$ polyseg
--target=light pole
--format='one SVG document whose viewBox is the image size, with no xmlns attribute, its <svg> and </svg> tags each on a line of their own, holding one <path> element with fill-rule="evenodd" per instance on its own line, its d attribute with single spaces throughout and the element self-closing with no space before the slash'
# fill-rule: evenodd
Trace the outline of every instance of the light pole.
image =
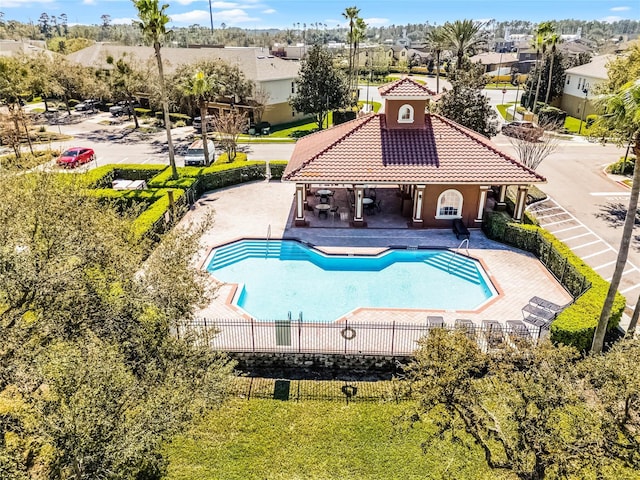
<svg viewBox="0 0 640 480">
<path fill-rule="evenodd" d="M 580 135 L 581 133 L 582 128 L 585 116 L 585 114 L 587 99 L 589 91 L 589 85 L 587 82 L 583 87 L 582 91 L 585 95 L 583 103 L 583 108 L 582 108 L 580 125 L 578 134 Z"/>
<path fill-rule="evenodd" d="M 517 112 L 518 104 L 518 99 L 520 83 L 519 77 L 516 81 L 517 85 L 517 89 L 516 94 L 515 103 L 513 107 L 512 121 L 513 120 L 515 120 L 515 116 Z"/>
</svg>

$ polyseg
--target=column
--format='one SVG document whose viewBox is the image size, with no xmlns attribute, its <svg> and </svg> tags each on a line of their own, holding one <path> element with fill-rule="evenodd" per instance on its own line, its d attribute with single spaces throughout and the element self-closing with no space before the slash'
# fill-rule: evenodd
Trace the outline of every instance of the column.
<svg viewBox="0 0 640 480">
<path fill-rule="evenodd" d="M 294 222 L 295 226 L 306 226 L 307 224 L 305 218 L 304 210 L 305 206 L 305 184 L 296 184 L 295 201 L 295 218 Z"/>
<path fill-rule="evenodd" d="M 365 227 L 366 225 L 363 216 L 363 206 L 364 190 L 364 186 L 360 185 L 355 185 L 354 188 L 355 204 L 355 208 L 353 222 L 353 226 L 358 227 Z"/>
<path fill-rule="evenodd" d="M 495 205 L 494 208 L 497 211 L 505 211 L 506 209 L 506 197 L 507 185 L 501 185 L 500 188 L 499 192 L 499 196 Z"/>
<path fill-rule="evenodd" d="M 491 186 L 479 186 L 479 193 L 478 208 L 477 215 L 475 221 L 477 223 L 481 223 L 485 206 L 486 205 L 487 193 L 490 187 Z"/>
<path fill-rule="evenodd" d="M 517 221 L 521 221 L 523 217 L 524 212 L 526 205 L 526 200 L 528 192 L 529 186 L 519 186 L 518 189 L 516 201 L 513 218 Z"/>
<path fill-rule="evenodd" d="M 413 200 L 412 220 L 411 223 L 413 227 L 419 228 L 423 227 L 423 201 L 426 185 L 416 185 L 414 189 Z"/>
</svg>

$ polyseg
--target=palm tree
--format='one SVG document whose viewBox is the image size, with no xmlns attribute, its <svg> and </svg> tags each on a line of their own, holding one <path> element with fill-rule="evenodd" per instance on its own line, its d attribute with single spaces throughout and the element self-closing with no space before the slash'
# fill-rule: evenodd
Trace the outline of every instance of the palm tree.
<svg viewBox="0 0 640 480">
<path fill-rule="evenodd" d="M 533 45 L 536 49 L 536 67 L 538 71 L 538 76 L 536 84 L 536 91 L 532 107 L 532 111 L 535 113 L 537 109 L 537 103 L 539 95 L 542 71 L 540 64 L 539 66 L 540 53 L 544 57 L 548 43 L 549 37 L 553 32 L 553 25 L 549 22 L 541 22 L 536 29 L 533 41 Z"/>
<path fill-rule="evenodd" d="M 485 42 L 481 35 L 481 29 L 484 25 L 484 23 L 466 20 L 457 20 L 452 23 L 447 22 L 442 28 L 450 46 L 455 50 L 457 58 L 457 68 L 460 68 L 465 54 L 476 46 Z"/>
<path fill-rule="evenodd" d="M 357 18 L 353 33 L 354 57 L 354 77 L 355 81 L 354 90 L 356 92 L 358 91 L 359 75 L 359 51 L 360 43 L 365 37 L 365 33 L 367 25 L 362 18 Z M 357 97 L 355 100 L 357 101 Z"/>
<path fill-rule="evenodd" d="M 349 42 L 349 53 L 348 76 L 348 80 L 350 92 L 352 87 L 353 81 L 352 74 L 353 76 L 353 62 L 354 58 L 353 51 L 353 33 L 356 26 L 356 20 L 358 17 L 360 10 L 355 6 L 351 7 L 347 7 L 342 15 L 345 19 L 349 20 L 349 32 L 347 38 Z"/>
<path fill-rule="evenodd" d="M 550 95 L 552 83 L 553 67 L 554 67 L 557 45 L 561 41 L 561 37 L 557 33 L 553 32 L 548 36 L 548 42 L 551 46 L 551 50 L 549 64 L 550 64 L 549 71 L 549 75 L 546 94 L 545 99 L 545 104 L 548 104 L 550 100 Z"/>
<path fill-rule="evenodd" d="M 166 25 L 170 20 L 165 11 L 168 7 L 167 3 L 159 7 L 159 0 L 133 0 L 134 5 L 138 11 L 138 17 L 140 21 L 136 22 L 142 33 L 145 38 L 152 42 L 157 62 L 161 95 L 161 99 L 168 146 L 169 160 L 172 172 L 172 180 L 178 178 L 175 162 L 175 157 L 171 134 L 171 122 L 169 117 L 168 100 L 167 95 L 161 55 L 161 42 L 168 33 L 166 29 Z"/>
<path fill-rule="evenodd" d="M 440 63 L 440 56 L 442 52 L 446 47 L 448 42 L 447 37 L 442 27 L 437 26 L 427 33 L 425 38 L 428 46 L 436 55 L 436 93 L 439 93 Z"/>
<path fill-rule="evenodd" d="M 636 216 L 640 191 L 640 166 L 637 161 L 640 157 L 640 79 L 625 85 L 615 93 L 604 97 L 598 109 L 607 112 L 599 117 L 596 123 L 607 129 L 610 134 L 616 135 L 619 140 L 625 140 L 632 139 L 633 149 L 636 159 L 633 177 L 633 181 L 618 254 L 615 269 L 595 333 L 591 349 L 591 353 L 599 353 L 603 350 L 604 339 L 617 290 L 626 264 Z M 635 330 L 636 325 L 632 324 L 629 328 L 629 332 Z"/>
<path fill-rule="evenodd" d="M 207 136 L 207 102 L 213 98 L 218 89 L 215 80 L 211 77 L 206 76 L 203 71 L 197 71 L 188 81 L 183 87 L 186 94 L 191 96 L 197 101 L 200 112 L 201 124 L 201 130 L 204 152 L 204 158 L 209 159 Z"/>
</svg>

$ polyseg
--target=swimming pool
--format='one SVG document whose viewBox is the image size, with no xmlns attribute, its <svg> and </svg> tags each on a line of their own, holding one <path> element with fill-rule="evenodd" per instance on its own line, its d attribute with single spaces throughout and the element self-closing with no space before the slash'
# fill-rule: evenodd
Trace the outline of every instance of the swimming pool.
<svg viewBox="0 0 640 480">
<path fill-rule="evenodd" d="M 258 320 L 273 320 L 286 319 L 290 313 L 296 320 L 301 312 L 305 321 L 333 321 L 358 308 L 454 310 L 474 310 L 497 294 L 478 261 L 443 250 L 418 250 L 392 249 L 376 256 L 328 255 L 295 241 L 242 240 L 215 249 L 207 267 L 208 271 L 221 282 L 239 284 L 233 303 Z"/>
</svg>

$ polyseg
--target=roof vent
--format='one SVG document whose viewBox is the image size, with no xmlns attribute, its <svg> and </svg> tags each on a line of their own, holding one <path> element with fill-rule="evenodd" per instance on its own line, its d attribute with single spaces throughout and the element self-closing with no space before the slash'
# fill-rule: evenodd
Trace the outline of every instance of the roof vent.
<svg viewBox="0 0 640 480">
<path fill-rule="evenodd" d="M 272 55 L 268 55 L 267 58 L 274 58 L 274 56 Z"/>
<path fill-rule="evenodd" d="M 260 55 L 256 57 L 259 59 L 263 59 L 266 57 L 262 55 Z"/>
</svg>

